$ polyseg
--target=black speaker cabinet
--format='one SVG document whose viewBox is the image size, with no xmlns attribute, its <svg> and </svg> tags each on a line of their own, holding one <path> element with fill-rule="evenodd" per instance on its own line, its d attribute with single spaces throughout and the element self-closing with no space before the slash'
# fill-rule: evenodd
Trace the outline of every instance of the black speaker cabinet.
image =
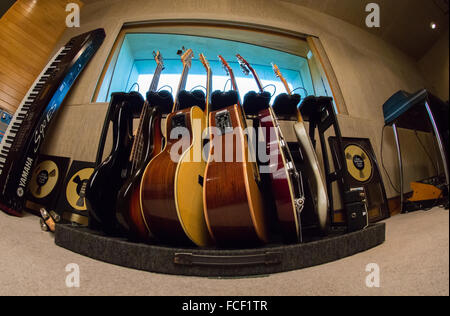
<svg viewBox="0 0 450 316">
<path fill-rule="evenodd" d="M 336 153 L 338 149 L 338 143 L 335 136 L 328 139 L 333 160 L 335 166 L 342 166 L 345 162 L 348 172 L 344 175 L 344 181 L 352 187 L 364 187 L 366 194 L 367 203 L 369 215 L 369 222 L 374 223 L 385 219 L 390 216 L 385 189 L 377 161 L 374 151 L 369 139 L 361 138 L 342 138 L 342 144 L 345 156 L 345 161 L 339 161 L 339 157 Z"/>
</svg>

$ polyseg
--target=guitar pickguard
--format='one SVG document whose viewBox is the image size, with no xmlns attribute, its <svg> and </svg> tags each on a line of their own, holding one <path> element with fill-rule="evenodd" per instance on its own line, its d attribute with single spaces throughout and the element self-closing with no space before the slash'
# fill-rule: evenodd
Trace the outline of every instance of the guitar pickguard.
<svg viewBox="0 0 450 316">
<path fill-rule="evenodd" d="M 173 117 L 172 120 L 172 128 L 176 128 L 180 127 L 187 128 L 186 117 L 186 116 L 183 112 L 182 114 L 178 114 Z"/>
<path fill-rule="evenodd" d="M 215 117 L 216 127 L 220 129 L 221 135 L 223 135 L 234 132 L 233 131 L 233 129 L 230 114 L 227 110 L 216 113 Z"/>
</svg>

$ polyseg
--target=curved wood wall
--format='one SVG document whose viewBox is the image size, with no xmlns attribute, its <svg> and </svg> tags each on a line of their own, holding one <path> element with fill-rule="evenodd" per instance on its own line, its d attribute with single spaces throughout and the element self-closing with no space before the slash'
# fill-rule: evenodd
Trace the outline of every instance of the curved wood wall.
<svg viewBox="0 0 450 316">
<path fill-rule="evenodd" d="M 69 3 L 76 3 L 81 6 L 82 2 L 78 0 L 18 0 L 5 14 L 0 20 L 0 108 L 13 114 L 17 108 L 30 87 L 47 63 L 54 48 L 66 28 L 65 20 L 68 14 L 65 7 Z"/>
</svg>

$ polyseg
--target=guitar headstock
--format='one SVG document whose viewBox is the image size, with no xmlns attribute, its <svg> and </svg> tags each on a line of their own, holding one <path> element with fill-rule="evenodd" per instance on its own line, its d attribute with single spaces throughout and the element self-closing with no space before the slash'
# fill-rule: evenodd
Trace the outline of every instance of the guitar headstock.
<svg viewBox="0 0 450 316">
<path fill-rule="evenodd" d="M 181 55 L 181 59 L 184 67 L 186 67 L 190 68 L 192 64 L 192 60 L 194 56 L 193 50 L 192 49 L 188 49 L 186 50 L 183 46 L 182 50 L 178 51 L 178 55 Z"/>
<path fill-rule="evenodd" d="M 230 77 L 233 89 L 233 90 L 237 91 L 238 90 L 236 80 L 233 71 L 231 67 L 225 59 L 220 55 L 218 57 L 221 62 L 223 65 L 224 69 L 226 72 Z"/>
<path fill-rule="evenodd" d="M 154 50 L 153 55 L 155 60 L 158 66 L 162 67 L 164 70 L 164 61 L 162 56 L 160 52 L 160 51 L 155 52 Z"/>
<path fill-rule="evenodd" d="M 279 68 L 276 64 L 272 63 L 272 67 L 276 76 L 281 79 L 283 78 L 283 77 Z"/>
<path fill-rule="evenodd" d="M 246 76 L 247 75 L 252 74 L 256 82 L 259 89 L 260 93 L 264 93 L 264 89 L 260 80 L 256 72 L 253 68 L 241 55 L 237 54 L 236 56 L 238 60 L 242 70 Z"/>
<path fill-rule="evenodd" d="M 208 73 L 211 69 L 210 65 L 208 61 L 204 55 L 205 54 L 200 54 L 199 57 L 200 60 L 203 65 L 207 71 Z"/>
<path fill-rule="evenodd" d="M 240 65 L 240 66 L 242 70 L 245 75 L 249 75 L 252 71 L 252 67 L 250 65 L 241 55 L 237 54 L 236 56 Z"/>
<path fill-rule="evenodd" d="M 218 57 L 222 64 L 224 69 L 227 74 L 228 75 L 229 75 L 233 72 L 231 68 L 225 59 L 220 55 Z"/>
<path fill-rule="evenodd" d="M 290 95 L 292 94 L 292 92 L 289 86 L 289 85 L 286 80 L 281 73 L 280 69 L 279 68 L 276 64 L 272 63 L 272 67 L 276 76 L 280 79 L 285 87 L 287 93 Z"/>
</svg>

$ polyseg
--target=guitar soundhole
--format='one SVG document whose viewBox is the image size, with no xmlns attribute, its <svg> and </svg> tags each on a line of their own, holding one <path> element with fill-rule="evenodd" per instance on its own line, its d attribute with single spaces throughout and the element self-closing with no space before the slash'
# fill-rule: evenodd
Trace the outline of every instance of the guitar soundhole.
<svg viewBox="0 0 450 316">
<path fill-rule="evenodd" d="M 215 118 L 216 126 L 220 130 L 221 134 L 222 135 L 233 132 L 232 124 L 230 115 L 228 111 L 224 111 L 216 114 Z"/>
<path fill-rule="evenodd" d="M 181 127 L 186 128 L 186 119 L 185 114 L 178 114 L 172 118 L 172 128 L 176 128 Z"/>
</svg>

